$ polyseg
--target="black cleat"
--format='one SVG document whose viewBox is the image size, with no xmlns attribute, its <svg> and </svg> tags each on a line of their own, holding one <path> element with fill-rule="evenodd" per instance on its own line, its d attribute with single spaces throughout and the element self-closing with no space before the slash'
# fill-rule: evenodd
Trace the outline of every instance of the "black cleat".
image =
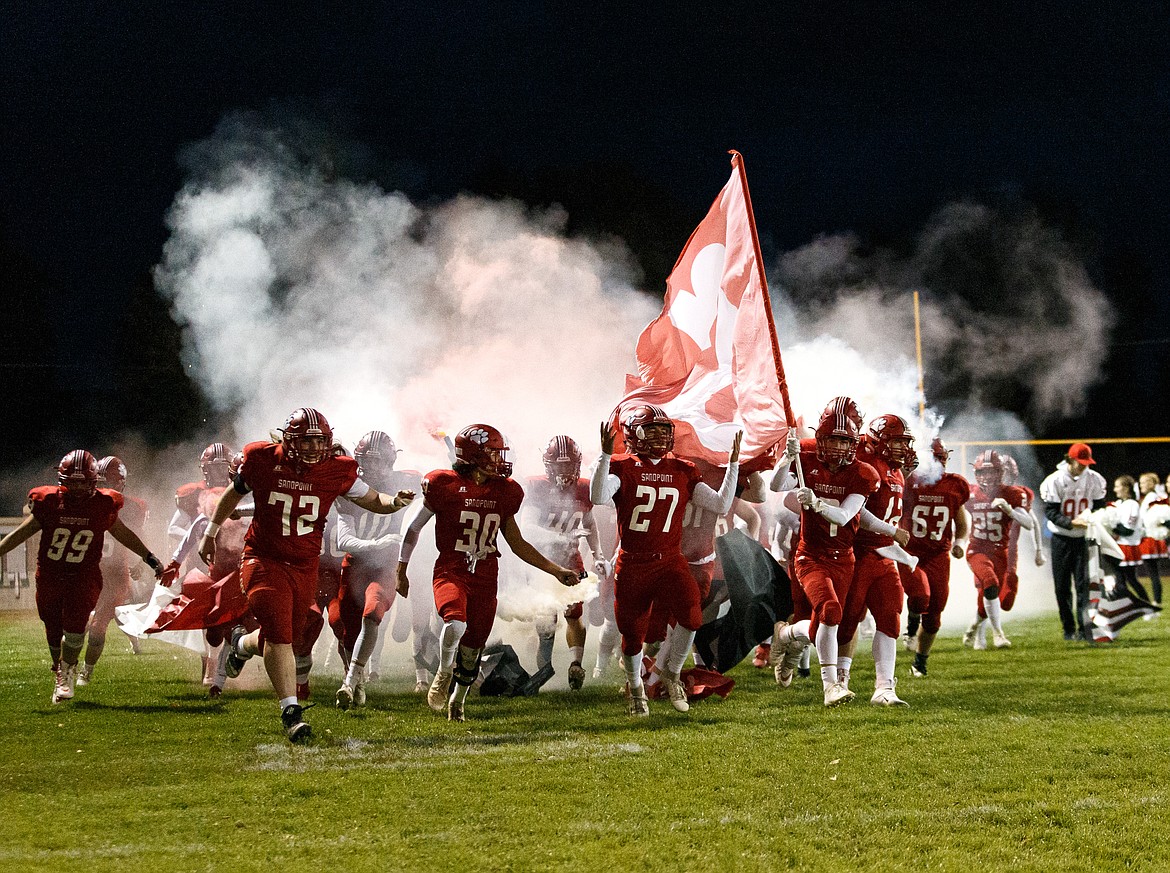
<svg viewBox="0 0 1170 873">
<path fill-rule="evenodd" d="M 309 739 L 312 733 L 310 725 L 303 720 L 304 707 L 299 704 L 291 704 L 282 709 L 281 720 L 290 742 L 297 743 Z"/>
<path fill-rule="evenodd" d="M 811 675 L 811 669 L 804 667 L 798 667 L 797 674 L 802 678 L 809 678 Z"/>
<path fill-rule="evenodd" d="M 228 654 L 226 660 L 226 675 L 230 678 L 238 677 L 250 655 L 240 654 L 238 647 L 238 642 L 247 632 L 243 626 L 236 626 L 231 633 Z"/>
</svg>

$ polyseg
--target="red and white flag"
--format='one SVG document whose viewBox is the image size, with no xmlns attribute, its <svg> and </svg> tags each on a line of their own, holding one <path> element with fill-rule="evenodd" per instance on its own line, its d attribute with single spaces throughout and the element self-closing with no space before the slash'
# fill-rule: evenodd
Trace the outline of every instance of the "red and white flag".
<svg viewBox="0 0 1170 873">
<path fill-rule="evenodd" d="M 742 429 L 741 462 L 762 457 L 786 438 L 788 402 L 741 156 L 733 151 L 731 177 L 685 246 L 668 279 L 663 313 L 643 330 L 636 347 L 638 375 L 627 375 L 626 394 L 614 415 L 631 404 L 650 403 L 663 407 L 676 424 L 675 455 L 724 466 L 736 432 Z"/>
</svg>

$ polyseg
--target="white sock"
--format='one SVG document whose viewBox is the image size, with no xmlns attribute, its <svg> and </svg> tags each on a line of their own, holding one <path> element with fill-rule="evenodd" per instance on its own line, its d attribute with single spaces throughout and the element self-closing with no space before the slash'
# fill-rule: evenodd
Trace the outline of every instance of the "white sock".
<svg viewBox="0 0 1170 873">
<path fill-rule="evenodd" d="M 623 653 L 621 655 L 621 662 L 626 673 L 631 690 L 643 687 L 643 682 L 641 674 L 641 665 L 642 659 L 640 654 L 630 656 Z"/>
<path fill-rule="evenodd" d="M 440 671 L 446 673 L 452 672 L 455 658 L 459 647 L 459 643 L 467 627 L 465 622 L 456 620 L 444 623 L 440 636 Z"/>
<path fill-rule="evenodd" d="M 352 688 L 362 678 L 366 666 L 376 647 L 380 623 L 372 616 L 363 616 L 362 626 L 354 646 L 354 652 L 349 664 L 344 683 Z"/>
<path fill-rule="evenodd" d="M 538 635 L 537 666 L 539 670 L 551 663 L 553 650 L 555 642 L 555 630 L 554 633 L 542 634 Z"/>
<path fill-rule="evenodd" d="M 458 704 L 462 704 L 465 700 L 471 686 L 453 682 L 454 686 L 451 700 Z"/>
<path fill-rule="evenodd" d="M 696 634 L 695 630 L 689 630 L 680 625 L 675 625 L 668 630 L 667 639 L 670 645 L 670 649 L 666 658 L 659 657 L 659 664 L 674 678 L 679 676 L 693 645 Z"/>
<path fill-rule="evenodd" d="M 573 646 L 569 648 L 571 660 L 573 662 L 581 663 L 583 661 L 584 647 L 583 645 L 581 646 Z"/>
<path fill-rule="evenodd" d="M 994 598 L 989 598 L 983 597 L 983 604 L 993 631 L 998 634 L 1002 634 L 1001 618 L 1002 614 L 1001 607 L 998 597 Z"/>
<path fill-rule="evenodd" d="M 805 670 L 809 670 L 811 665 L 811 660 L 813 649 L 811 645 L 806 645 L 802 651 L 799 666 Z"/>
<path fill-rule="evenodd" d="M 872 643 L 872 649 L 875 665 L 875 689 L 894 688 L 894 678 L 897 647 L 897 640 L 877 630 Z"/>
<path fill-rule="evenodd" d="M 849 676 L 851 669 L 852 657 L 842 656 L 839 655 L 837 659 L 837 675 L 839 681 L 844 681 Z"/>
<path fill-rule="evenodd" d="M 811 620 L 806 619 L 795 623 L 789 626 L 792 641 L 799 641 L 809 645 L 813 644 L 810 635 Z"/>
<path fill-rule="evenodd" d="M 430 675 L 428 670 L 424 668 L 416 668 L 416 682 L 421 682 L 426 683 L 430 681 Z"/>
<path fill-rule="evenodd" d="M 299 702 L 294 694 L 293 696 L 284 698 L 280 700 L 278 704 L 283 713 L 284 708 L 290 705 L 296 704 Z"/>
<path fill-rule="evenodd" d="M 821 675 L 825 689 L 838 682 L 837 663 L 838 657 L 837 626 L 832 626 L 820 624 L 817 631 L 815 643 L 818 659 L 821 665 Z"/>
<path fill-rule="evenodd" d="M 615 621 L 607 619 L 603 625 L 599 640 L 597 667 L 598 672 L 605 672 L 607 669 L 620 641 L 620 634 Z"/>
</svg>

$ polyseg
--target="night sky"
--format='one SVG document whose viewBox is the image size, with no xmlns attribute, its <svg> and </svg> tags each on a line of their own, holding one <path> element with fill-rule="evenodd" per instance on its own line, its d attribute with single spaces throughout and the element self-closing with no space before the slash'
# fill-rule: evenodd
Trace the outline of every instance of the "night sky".
<svg viewBox="0 0 1170 873">
<path fill-rule="evenodd" d="M 876 246 L 904 243 L 940 206 L 965 196 L 1028 204 L 1062 232 L 1119 312 L 1112 353 L 1083 417 L 1048 423 L 1041 436 L 1161 436 L 1170 432 L 1164 399 L 1170 354 L 1170 166 L 1170 8 L 1164 3 L 982 3 L 637 4 L 637 11 L 597 4 L 389 4 L 361 16 L 338 13 L 332 4 L 152 4 L 147 12 L 94 3 L 5 3 L 1 28 L 0 288 L 14 317 L 0 331 L 0 370 L 6 407 L 26 410 L 20 433 L 30 446 L 128 427 L 143 410 L 124 403 L 114 421 L 92 411 L 92 396 L 109 399 L 122 369 L 116 346 L 133 332 L 166 238 L 165 213 L 184 181 L 178 158 L 184 146 L 208 137 L 227 113 L 248 109 L 274 118 L 311 117 L 337 146 L 339 172 L 403 191 L 419 203 L 442 201 L 463 190 L 566 206 L 570 232 L 617 234 L 627 240 L 643 267 L 647 292 L 657 293 L 684 240 L 728 176 L 727 148 L 744 153 L 767 258 L 825 234 L 851 230 Z M 186 426 L 178 413 L 153 417 L 158 431 Z M 139 326 L 158 338 L 167 326 Z"/>
</svg>

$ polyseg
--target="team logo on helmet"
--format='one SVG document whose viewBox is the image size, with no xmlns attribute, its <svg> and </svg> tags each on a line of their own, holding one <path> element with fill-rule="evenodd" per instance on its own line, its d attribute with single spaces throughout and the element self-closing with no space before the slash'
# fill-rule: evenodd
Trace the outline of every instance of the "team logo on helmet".
<svg viewBox="0 0 1170 873">
<path fill-rule="evenodd" d="M 58 485 L 66 489 L 68 495 L 81 496 L 92 496 L 97 488 L 98 478 L 97 461 L 89 451 L 79 449 L 69 453 L 62 458 L 58 465 Z"/>
<path fill-rule="evenodd" d="M 869 436 L 873 443 L 875 454 L 896 466 L 904 466 L 913 446 L 914 438 L 905 420 L 895 414 L 885 414 L 874 419 L 869 425 Z"/>
<path fill-rule="evenodd" d="M 126 465 L 117 456 L 107 456 L 97 462 L 97 467 L 99 482 L 99 486 L 122 492 L 125 486 L 127 475 Z"/>
<path fill-rule="evenodd" d="M 674 448 L 675 428 L 673 421 L 661 407 L 649 403 L 630 407 L 621 415 L 621 426 L 624 440 L 629 451 L 637 455 L 653 458 L 662 458 Z"/>
<path fill-rule="evenodd" d="M 500 431 L 490 425 L 482 424 L 474 424 L 465 428 L 457 434 L 454 441 L 456 462 L 474 467 L 491 476 L 507 478 L 512 474 L 512 464 L 507 460 L 510 447 L 507 440 Z"/>
</svg>

